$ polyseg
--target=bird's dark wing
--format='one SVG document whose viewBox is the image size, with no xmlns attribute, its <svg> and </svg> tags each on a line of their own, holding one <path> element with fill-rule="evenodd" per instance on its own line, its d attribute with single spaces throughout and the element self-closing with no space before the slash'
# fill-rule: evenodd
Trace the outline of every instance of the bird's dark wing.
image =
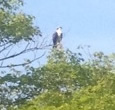
<svg viewBox="0 0 115 110">
<path fill-rule="evenodd" d="M 56 31 L 53 35 L 53 42 L 56 42 L 58 38 Z"/>
<path fill-rule="evenodd" d="M 61 41 L 63 37 L 63 34 L 61 34 Z"/>
</svg>

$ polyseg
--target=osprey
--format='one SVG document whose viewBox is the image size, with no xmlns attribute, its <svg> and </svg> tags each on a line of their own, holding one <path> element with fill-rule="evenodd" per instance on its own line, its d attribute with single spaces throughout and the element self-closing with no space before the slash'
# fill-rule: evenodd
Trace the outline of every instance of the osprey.
<svg viewBox="0 0 115 110">
<path fill-rule="evenodd" d="M 61 48 L 62 47 L 61 42 L 63 34 L 62 33 L 62 27 L 60 27 L 56 29 L 56 31 L 53 35 L 53 48 L 59 48 L 57 47 Z"/>
</svg>

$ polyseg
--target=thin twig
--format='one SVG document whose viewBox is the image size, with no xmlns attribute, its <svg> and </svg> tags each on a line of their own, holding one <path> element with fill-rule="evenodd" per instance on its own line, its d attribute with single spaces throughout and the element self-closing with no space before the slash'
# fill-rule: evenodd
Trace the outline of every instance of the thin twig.
<svg viewBox="0 0 115 110">
<path fill-rule="evenodd" d="M 42 55 L 28 62 L 19 64 L 15 64 L 3 66 L 0 66 L 0 68 L 5 68 L 12 67 L 25 66 L 32 63 L 37 60 L 41 58 L 45 55 L 45 51 Z"/>
</svg>

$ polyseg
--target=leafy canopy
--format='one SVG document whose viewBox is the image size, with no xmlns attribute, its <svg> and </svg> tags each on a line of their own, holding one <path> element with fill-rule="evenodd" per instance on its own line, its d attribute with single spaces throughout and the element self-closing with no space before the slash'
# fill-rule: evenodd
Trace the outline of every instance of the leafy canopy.
<svg viewBox="0 0 115 110">
<path fill-rule="evenodd" d="M 41 82 L 43 89 L 42 88 L 42 93 L 38 96 L 29 101 L 18 109 L 19 110 L 35 110 L 33 109 L 40 110 L 104 110 L 114 110 L 115 108 L 115 86 L 114 88 L 115 80 L 115 74 L 113 74 L 113 69 L 115 68 L 110 68 L 110 65 L 114 67 L 114 63 L 113 65 L 114 59 L 112 63 L 111 61 L 111 57 L 107 56 L 105 56 L 102 52 L 96 53 L 94 55 L 94 59 L 89 61 L 81 62 L 81 58 L 77 55 L 79 54 L 74 54 L 70 51 L 64 52 L 54 51 L 50 53 L 52 54 L 48 57 L 48 63 L 42 67 L 37 69 L 36 70 L 34 74 L 40 74 L 38 82 L 39 81 Z"/>
</svg>

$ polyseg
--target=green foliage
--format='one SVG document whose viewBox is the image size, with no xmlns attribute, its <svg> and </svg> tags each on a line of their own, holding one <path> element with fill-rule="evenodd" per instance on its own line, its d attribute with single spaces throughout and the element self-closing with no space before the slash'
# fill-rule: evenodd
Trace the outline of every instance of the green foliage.
<svg viewBox="0 0 115 110">
<path fill-rule="evenodd" d="M 4 0 L 0 2 L 0 43 L 6 43 L 4 42 L 11 43 L 16 43 L 20 41 L 21 40 L 26 40 L 24 41 L 31 40 L 34 35 L 36 35 L 40 34 L 39 28 L 34 26 L 33 23 L 33 19 L 35 18 L 29 15 L 27 15 L 19 11 L 19 7 L 24 3 L 20 0 Z"/>
<path fill-rule="evenodd" d="M 40 35 L 40 31 L 39 28 L 34 25 L 33 20 L 35 19 L 33 16 L 25 14 L 21 9 L 20 11 L 21 6 L 23 6 L 23 0 L 0 0 L 0 68 L 5 67 L 7 68 L 10 67 L 8 63 L 11 63 L 11 61 L 7 59 L 9 59 L 14 58 L 20 55 L 35 49 L 35 44 L 33 47 L 31 43 L 31 47 L 30 44 L 33 40 L 33 37 L 36 35 Z M 0 109 L 2 109 L 4 107 L 8 108 L 6 107 L 17 105 L 17 106 L 19 105 L 29 98 L 33 96 L 33 94 L 39 94 L 39 90 L 31 83 L 31 85 L 29 81 L 32 79 L 31 76 L 27 75 L 21 75 L 20 71 L 12 71 L 9 73 L 1 72 L 1 69 L 0 71 Z M 15 44 L 20 42 L 23 41 L 24 43 L 22 49 L 18 49 L 14 47 L 18 46 Z M 24 66 L 23 63 L 19 62 L 19 66 L 21 63 L 23 67 Z M 33 92 L 33 91 L 37 91 L 38 93 Z M 1 73 L 5 73 L 5 75 L 3 74 Z M 36 48 L 38 49 L 37 45 Z M 14 61 L 16 60 L 15 58 Z M 16 66 L 18 65 L 17 63 Z M 5 65 L 4 63 L 5 61 Z"/>
<path fill-rule="evenodd" d="M 3 10 L 8 10 L 6 11 L 10 10 L 8 11 L 14 11 L 18 9 L 19 7 L 23 5 L 23 0 L 0 0 L 0 8 Z"/>
<path fill-rule="evenodd" d="M 50 97 L 47 93 L 47 102 L 53 102 L 53 105 L 46 105 L 42 103 L 41 102 L 41 98 L 35 99 L 31 101 L 20 109 L 21 110 L 35 110 L 33 109 L 40 110 L 114 110 L 115 108 L 115 80 L 115 76 L 114 74 L 110 74 L 100 79 L 102 80 L 98 81 L 97 85 L 93 86 L 91 86 L 85 87 L 80 90 L 73 93 L 73 98 L 68 101 L 69 102 L 64 102 L 64 103 L 59 100 L 61 100 L 60 96 L 58 97 L 54 94 L 57 94 L 52 92 L 52 96 L 55 95 L 55 100 L 53 100 L 54 98 Z M 57 106 L 54 105 L 55 101 L 60 101 L 57 103 L 61 103 L 61 105 L 57 107 Z M 44 97 L 44 94 L 43 96 L 40 97 Z M 45 99 L 44 102 L 46 102 Z"/>
<path fill-rule="evenodd" d="M 48 63 L 42 67 L 37 69 L 36 71 L 33 71 L 37 74 L 41 74 L 40 81 L 41 79 L 41 85 L 43 86 L 43 90 L 44 92 L 42 94 L 31 101 L 27 102 L 28 103 L 23 106 L 22 106 L 20 110 L 26 110 L 24 109 L 30 110 L 28 109 L 35 110 L 33 109 L 40 110 L 104 110 L 114 110 L 115 98 L 115 86 L 114 88 L 115 80 L 115 75 L 111 73 L 111 69 L 113 69 L 109 66 L 113 64 L 108 57 L 101 53 L 94 54 L 94 58 L 92 61 L 88 62 L 80 62 L 84 60 L 77 55 L 79 54 L 73 54 L 72 52 L 68 51 L 66 53 L 62 51 L 57 51 L 53 50 L 48 58 Z"/>
<path fill-rule="evenodd" d="M 48 55 L 48 60 L 46 64 L 41 67 L 36 68 L 28 67 L 26 68 L 27 74 L 19 76 L 15 76 L 8 75 L 3 78 L 2 78 L 1 82 L 2 84 L 7 81 L 12 82 L 18 84 L 15 88 L 14 85 L 11 89 L 11 91 L 18 89 L 17 95 L 20 91 L 22 92 L 16 100 L 16 101 L 12 103 L 13 106 L 12 105 L 8 106 L 9 110 L 13 110 L 13 108 L 12 107 L 16 105 L 20 107 L 15 109 L 18 110 L 104 110 L 114 110 L 115 108 L 115 86 L 114 88 L 115 82 L 114 63 L 114 59 L 113 55 L 109 57 L 100 52 L 94 54 L 93 59 L 89 59 L 88 61 L 84 61 L 81 54 L 79 53 L 73 53 L 69 50 L 65 51 L 67 52 L 63 51 L 52 50 L 49 56 Z"/>
<path fill-rule="evenodd" d="M 81 89 L 80 91 L 75 93 L 74 96 L 74 97 L 71 103 L 73 105 L 69 105 L 73 107 L 74 108 L 71 110 L 74 110 L 76 108 L 78 108 L 78 110 L 114 110 L 115 108 L 115 86 L 114 88 L 115 80 L 115 75 L 113 74 L 109 75 L 108 75 L 100 79 L 102 80 L 98 81 L 98 84 L 94 86 L 90 86 L 86 88 Z"/>
<path fill-rule="evenodd" d="M 42 68 L 38 69 L 41 73 L 43 75 L 41 81 L 42 79 L 42 84 L 44 87 L 44 89 L 58 91 L 62 91 L 60 90 L 67 92 L 67 91 L 71 92 L 75 90 L 75 89 L 79 89 L 82 85 L 84 86 L 88 84 L 89 79 L 87 78 L 88 76 L 84 69 L 80 63 L 80 58 L 79 60 L 77 56 L 73 56 L 71 52 L 69 51 L 66 52 L 66 53 L 62 51 L 63 52 L 58 51 L 54 51 L 50 54 L 52 55 L 48 57 L 48 63 L 44 66 Z"/>
</svg>

